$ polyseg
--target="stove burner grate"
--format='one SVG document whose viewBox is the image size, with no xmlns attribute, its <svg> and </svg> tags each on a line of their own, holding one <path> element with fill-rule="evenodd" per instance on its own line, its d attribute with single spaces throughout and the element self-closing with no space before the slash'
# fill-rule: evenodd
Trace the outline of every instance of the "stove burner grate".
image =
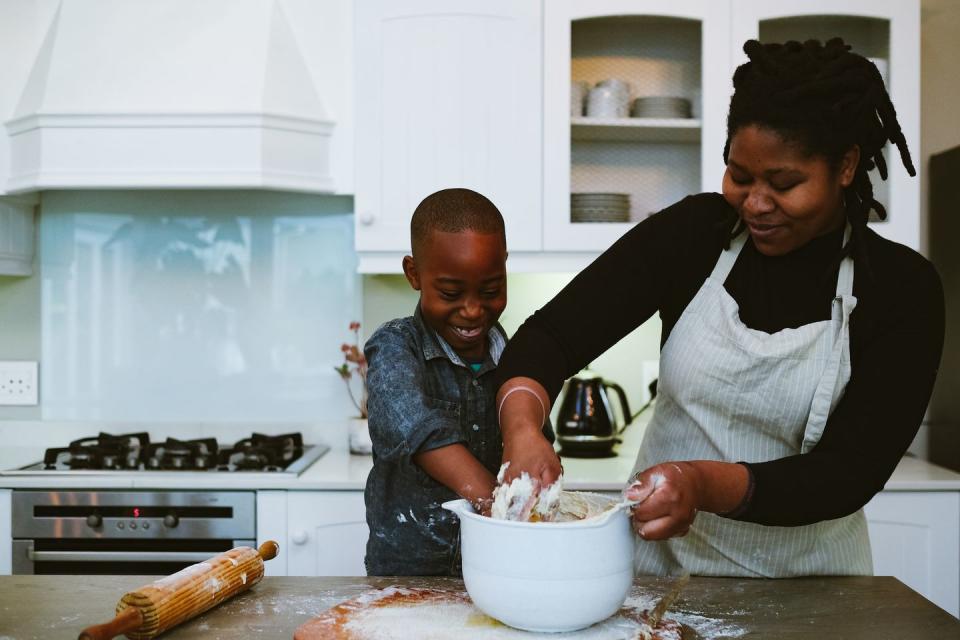
<svg viewBox="0 0 960 640">
<path fill-rule="evenodd" d="M 180 440 L 169 437 L 165 442 L 152 444 L 147 448 L 145 462 L 146 468 L 153 470 L 182 470 L 203 471 L 215 466 L 219 447 L 215 439 Z"/>
<path fill-rule="evenodd" d="M 214 438 L 187 440 L 168 438 L 163 442 L 151 442 L 148 433 L 135 433 L 116 435 L 101 433 L 97 436 L 75 440 L 67 447 L 46 449 L 42 467 L 47 470 L 172 471 L 283 471 L 304 455 L 303 437 L 299 432 L 270 436 L 256 433 L 235 443 L 232 447 L 220 447 Z"/>
<path fill-rule="evenodd" d="M 47 449 L 45 453 L 44 469 L 96 469 L 123 470 L 138 469 L 142 452 L 149 444 L 149 436 L 146 432 L 117 435 L 106 434 L 101 432 L 98 436 L 72 441 L 68 447 Z"/>
</svg>

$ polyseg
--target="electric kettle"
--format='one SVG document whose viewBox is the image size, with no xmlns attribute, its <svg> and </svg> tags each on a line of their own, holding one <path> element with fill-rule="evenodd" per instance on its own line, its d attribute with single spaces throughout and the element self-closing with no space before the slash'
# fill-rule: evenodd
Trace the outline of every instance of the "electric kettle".
<svg viewBox="0 0 960 640">
<path fill-rule="evenodd" d="M 606 381 L 598 377 L 575 377 L 568 380 L 565 393 L 557 415 L 556 436 L 561 448 L 560 454 L 572 457 L 608 457 L 613 455 L 613 447 L 619 440 L 618 435 L 631 423 L 631 414 L 625 392 L 618 384 Z M 615 416 L 611 395 L 616 395 L 619 420 Z"/>
</svg>

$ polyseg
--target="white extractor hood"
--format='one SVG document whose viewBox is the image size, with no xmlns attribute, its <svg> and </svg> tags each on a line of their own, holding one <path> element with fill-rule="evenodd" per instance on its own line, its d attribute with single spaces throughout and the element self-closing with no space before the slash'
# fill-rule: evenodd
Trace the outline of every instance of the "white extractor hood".
<svg viewBox="0 0 960 640">
<path fill-rule="evenodd" d="M 10 176 L 5 189 L 9 193 L 62 188 L 263 188 L 316 192 L 332 192 L 331 141 L 334 124 L 327 113 L 297 42 L 283 0 L 60 0 L 12 118 L 5 123 L 10 145 Z M 314 35 L 324 38 L 322 23 Z"/>
</svg>

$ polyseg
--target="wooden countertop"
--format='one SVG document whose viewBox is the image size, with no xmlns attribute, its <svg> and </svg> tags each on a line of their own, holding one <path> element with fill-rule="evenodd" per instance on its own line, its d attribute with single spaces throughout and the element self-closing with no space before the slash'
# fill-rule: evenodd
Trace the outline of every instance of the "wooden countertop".
<svg viewBox="0 0 960 640">
<path fill-rule="evenodd" d="M 693 577 L 669 614 L 682 622 L 689 621 L 696 631 L 690 637 L 702 639 L 728 637 L 776 639 L 841 638 L 848 640 L 927 640 L 960 637 L 960 622 L 895 579 L 888 577 L 838 577 L 771 580 Z M 251 590 L 161 636 L 172 639 L 232 640 L 242 637 L 291 639 L 298 626 L 335 604 L 370 589 L 393 585 L 462 590 L 462 581 L 444 578 L 319 578 L 267 577 Z M 116 603 L 124 593 L 154 580 L 150 576 L 1 576 L 0 581 L 0 638 L 18 640 L 74 639 L 85 626 L 110 620 Z M 638 577 L 631 598 L 652 599 L 667 590 L 669 579 Z M 464 631 L 453 629 L 450 638 L 465 638 Z"/>
</svg>

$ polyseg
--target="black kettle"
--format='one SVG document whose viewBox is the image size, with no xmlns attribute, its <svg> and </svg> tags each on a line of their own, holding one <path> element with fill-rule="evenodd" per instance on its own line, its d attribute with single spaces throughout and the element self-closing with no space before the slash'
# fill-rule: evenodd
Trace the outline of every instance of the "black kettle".
<svg viewBox="0 0 960 640">
<path fill-rule="evenodd" d="M 613 447 L 619 440 L 618 435 L 633 421 L 625 392 L 618 384 L 605 381 L 599 377 L 574 377 L 569 380 L 557 417 L 556 436 L 561 448 L 560 454 L 573 457 L 608 457 L 613 455 Z M 618 400 L 619 420 L 616 419 L 611 401 L 611 389 Z"/>
</svg>

